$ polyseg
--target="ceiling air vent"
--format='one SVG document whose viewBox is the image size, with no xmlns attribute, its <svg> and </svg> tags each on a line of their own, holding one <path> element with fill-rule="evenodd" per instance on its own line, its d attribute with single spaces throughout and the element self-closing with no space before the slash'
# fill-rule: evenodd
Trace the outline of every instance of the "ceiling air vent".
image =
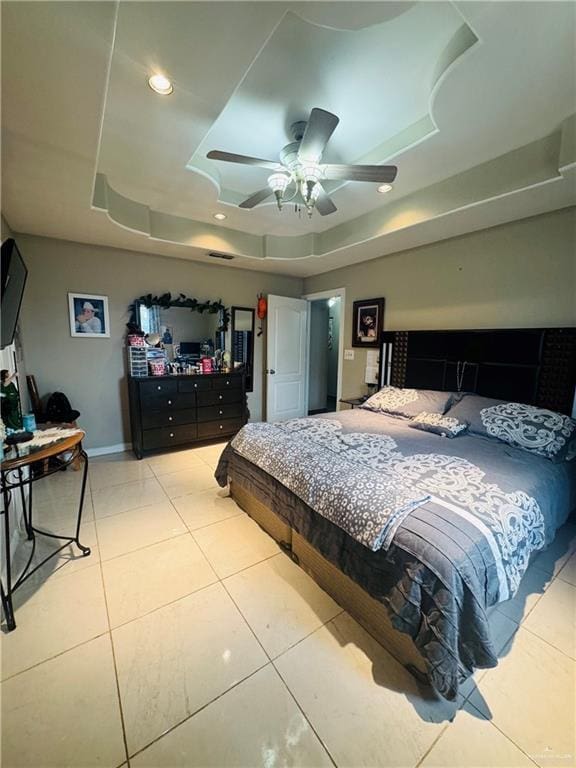
<svg viewBox="0 0 576 768">
<path fill-rule="evenodd" d="M 234 256 L 232 255 L 221 253 L 212 252 L 208 253 L 209 257 L 217 259 L 230 260 L 234 259 Z"/>
</svg>

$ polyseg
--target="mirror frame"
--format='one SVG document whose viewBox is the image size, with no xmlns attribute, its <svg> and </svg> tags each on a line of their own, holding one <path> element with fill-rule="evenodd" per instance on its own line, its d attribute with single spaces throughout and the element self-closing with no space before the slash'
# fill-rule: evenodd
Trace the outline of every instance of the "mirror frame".
<svg viewBox="0 0 576 768">
<path fill-rule="evenodd" d="M 254 385 L 254 345 L 255 323 L 255 309 L 251 307 L 232 306 L 230 310 L 231 316 L 231 329 L 230 350 L 232 370 L 235 371 L 234 362 L 234 335 L 235 329 L 235 315 L 236 311 L 250 312 L 252 317 L 251 324 L 251 332 L 252 330 L 249 352 L 249 359 L 250 361 L 249 372 L 246 376 L 246 392 L 252 392 Z"/>
</svg>

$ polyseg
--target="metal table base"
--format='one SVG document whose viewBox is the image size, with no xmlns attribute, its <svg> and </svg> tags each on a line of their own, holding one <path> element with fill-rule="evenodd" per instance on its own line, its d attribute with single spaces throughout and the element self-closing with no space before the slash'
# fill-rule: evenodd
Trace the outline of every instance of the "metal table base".
<svg viewBox="0 0 576 768">
<path fill-rule="evenodd" d="M 2 470 L 0 474 L 0 483 L 3 502 L 4 530 L 4 540 L 5 580 L 0 579 L 1 602 L 6 622 L 7 631 L 13 631 L 16 627 L 12 597 L 15 591 L 45 564 L 73 542 L 85 557 L 91 554 L 90 548 L 83 545 L 79 539 L 88 469 L 88 456 L 79 443 L 69 451 L 68 459 L 61 460 L 59 466 L 46 469 L 43 465 L 41 473 L 35 475 L 34 467 L 41 462 L 32 460 L 28 465 L 28 477 L 24 476 L 23 468 Z M 60 535 L 41 530 L 34 525 L 33 516 L 33 484 L 60 471 L 74 462 L 78 458 L 83 458 L 82 480 L 75 534 L 71 536 Z M 25 531 L 28 540 L 32 542 L 31 551 L 25 566 L 13 582 L 11 555 L 10 504 L 14 493 L 19 491 L 21 501 Z M 36 549 L 36 536 L 63 541 L 63 544 L 48 555 L 32 568 L 32 564 Z M 25 492 L 28 487 L 28 500 Z M 41 460 L 47 465 L 47 460 Z"/>
</svg>

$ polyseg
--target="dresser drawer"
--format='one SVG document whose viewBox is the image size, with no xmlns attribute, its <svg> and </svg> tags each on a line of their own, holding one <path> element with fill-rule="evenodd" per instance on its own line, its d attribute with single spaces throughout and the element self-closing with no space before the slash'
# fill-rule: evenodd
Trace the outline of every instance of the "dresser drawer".
<svg viewBox="0 0 576 768">
<path fill-rule="evenodd" d="M 239 389 L 242 385 L 242 378 L 239 376 L 228 376 L 224 375 L 222 376 L 213 376 L 210 380 L 212 389 L 226 390 L 227 389 Z"/>
<path fill-rule="evenodd" d="M 198 423 L 198 438 L 209 438 L 216 437 L 220 435 L 228 435 L 237 432 L 242 426 L 242 418 L 232 418 Z"/>
<path fill-rule="evenodd" d="M 197 410 L 197 418 L 199 422 L 203 422 L 221 419 L 226 419 L 236 417 L 241 418 L 243 405 L 239 402 L 238 403 L 224 404 L 200 407 Z"/>
<path fill-rule="evenodd" d="M 196 394 L 192 393 L 184 394 L 180 393 L 177 394 L 141 397 L 141 408 L 143 414 L 149 411 L 154 411 L 188 409 L 196 407 Z"/>
<path fill-rule="evenodd" d="M 178 391 L 182 393 L 190 393 L 198 391 L 207 390 L 211 389 L 211 383 L 208 378 L 204 379 L 200 377 L 194 377 L 194 378 L 179 380 L 178 383 Z"/>
<path fill-rule="evenodd" d="M 214 390 L 197 393 L 197 402 L 199 406 L 204 406 L 241 402 L 242 398 L 242 390 L 233 388 L 229 390 L 222 390 L 218 391 Z"/>
<path fill-rule="evenodd" d="M 144 450 L 149 450 L 167 447 L 188 442 L 197 438 L 197 428 L 195 424 L 189 424 L 178 426 L 143 430 L 143 441 L 142 445 Z"/>
<path fill-rule="evenodd" d="M 149 411 L 145 410 L 142 414 L 142 425 L 144 429 L 167 426 L 175 426 L 185 424 L 195 423 L 197 419 L 197 413 L 196 408 L 191 408 L 175 409 L 168 408 L 158 411 L 151 410 Z"/>
<path fill-rule="evenodd" d="M 161 379 L 157 381 L 148 381 L 140 383 L 140 392 L 142 398 L 147 397 L 165 395 L 176 394 L 177 390 L 177 382 L 174 380 Z"/>
</svg>

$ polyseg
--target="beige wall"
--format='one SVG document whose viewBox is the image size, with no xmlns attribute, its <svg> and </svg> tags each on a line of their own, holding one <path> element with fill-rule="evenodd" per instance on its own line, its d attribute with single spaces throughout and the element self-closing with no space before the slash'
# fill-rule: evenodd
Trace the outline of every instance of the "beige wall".
<svg viewBox="0 0 576 768">
<path fill-rule="evenodd" d="M 561 326 L 576 324 L 576 209 L 571 208 L 527 219 L 387 256 L 306 279 L 305 293 L 346 287 L 346 315 L 343 330 L 345 347 L 351 347 L 352 301 L 385 296 L 385 329 L 390 330 Z M 355 360 L 343 362 L 343 397 L 364 393 L 365 350 L 355 349 Z"/>
<path fill-rule="evenodd" d="M 87 431 L 87 447 L 94 448 L 120 444 L 129 440 L 124 338 L 129 306 L 133 299 L 146 293 L 179 292 L 201 299 L 221 299 L 227 305 L 255 306 L 258 292 L 300 297 L 303 280 L 226 267 L 214 266 L 134 252 L 18 234 L 16 238 L 30 273 L 21 314 L 21 324 L 28 371 L 35 374 L 41 393 L 62 390 L 68 395 L 74 407 L 82 412 L 81 423 Z M 111 334 L 110 339 L 84 339 L 70 337 L 67 297 L 68 291 L 108 295 L 109 299 Z M 252 419 L 261 418 L 263 337 L 255 338 L 255 392 L 248 396 Z"/>
<path fill-rule="evenodd" d="M 3 241 L 8 238 L 13 236 L 12 232 L 4 216 L 0 214 L 0 240 Z"/>
</svg>

